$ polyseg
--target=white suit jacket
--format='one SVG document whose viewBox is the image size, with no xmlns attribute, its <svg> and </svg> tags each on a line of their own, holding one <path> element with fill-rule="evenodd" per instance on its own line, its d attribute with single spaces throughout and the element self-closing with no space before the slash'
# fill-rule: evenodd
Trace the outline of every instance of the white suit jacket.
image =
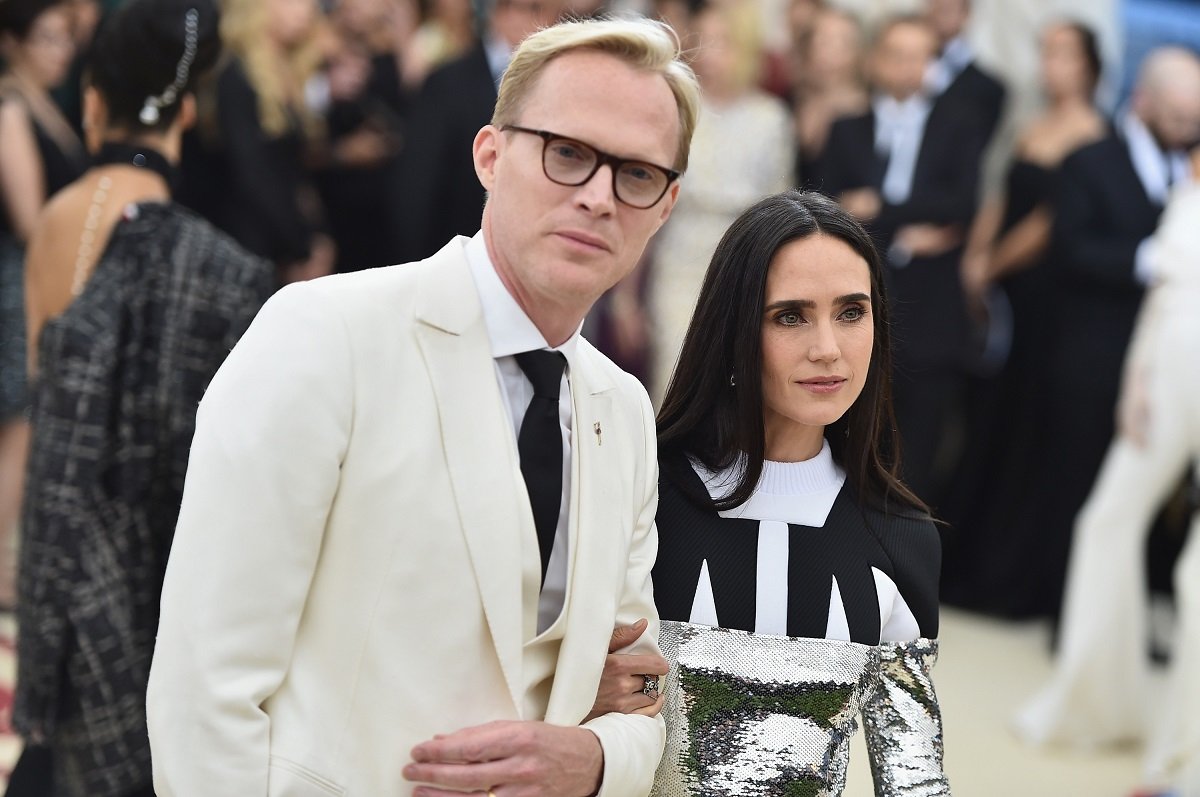
<svg viewBox="0 0 1200 797">
<path fill-rule="evenodd" d="M 565 630 L 545 717 L 522 717 L 523 663 L 530 608 L 522 605 L 522 569 L 537 565 L 534 525 L 517 458 L 512 422 L 504 411 L 478 296 L 458 237 L 429 260 L 286 287 L 268 303 L 219 371 L 200 405 L 181 512 L 163 589 L 161 621 L 147 700 L 156 790 L 160 797 L 301 797 L 409 795 L 412 787 L 400 776 L 413 746 L 438 734 L 498 719 L 539 719 L 576 726 L 592 708 L 613 625 L 651 618 L 638 652 L 654 651 L 658 625 L 649 577 L 656 553 L 657 464 L 652 410 L 643 388 L 583 340 L 570 367 L 574 427 Z M 606 763 L 601 796 L 648 793 L 665 739 L 661 719 L 608 714 L 586 724 L 601 740 Z M 522 539 L 534 540 L 533 557 L 522 557 Z"/>
</svg>

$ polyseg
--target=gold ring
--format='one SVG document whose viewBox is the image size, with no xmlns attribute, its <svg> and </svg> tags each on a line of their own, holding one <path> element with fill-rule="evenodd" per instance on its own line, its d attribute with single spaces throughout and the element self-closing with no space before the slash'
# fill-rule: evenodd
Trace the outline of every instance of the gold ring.
<svg viewBox="0 0 1200 797">
<path fill-rule="evenodd" d="M 496 796 L 493 789 L 488 789 L 487 793 L 487 797 L 496 797 Z"/>
</svg>

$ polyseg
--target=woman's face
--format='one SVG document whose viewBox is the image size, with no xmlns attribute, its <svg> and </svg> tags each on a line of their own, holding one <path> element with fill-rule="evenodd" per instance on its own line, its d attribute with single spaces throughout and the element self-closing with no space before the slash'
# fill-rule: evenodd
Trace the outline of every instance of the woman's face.
<svg viewBox="0 0 1200 797">
<path fill-rule="evenodd" d="M 840 239 L 820 233 L 788 243 L 777 252 L 769 267 L 762 320 L 762 382 L 767 449 L 769 457 L 780 458 L 779 452 L 807 450 L 814 455 L 825 427 L 843 416 L 862 392 L 870 366 L 874 339 L 870 271 L 866 260 Z"/>
<path fill-rule="evenodd" d="M 824 77 L 835 77 L 839 78 L 856 75 L 862 56 L 860 31 L 853 21 L 842 13 L 834 11 L 822 11 L 814 22 L 810 49 L 808 55 L 810 70 Z"/>
<path fill-rule="evenodd" d="M 277 44 L 285 48 L 290 48 L 302 42 L 311 29 L 316 20 L 317 10 L 314 0 L 265 0 L 267 6 L 269 33 Z"/>
<path fill-rule="evenodd" d="M 9 49 L 11 59 L 20 65 L 27 77 L 48 90 L 60 85 L 66 77 L 75 54 L 75 42 L 73 34 L 73 17 L 68 6 L 60 5 L 44 11 L 32 25 L 26 38 Z"/>
<path fill-rule="evenodd" d="M 721 92 L 737 83 L 736 75 L 738 64 L 737 48 L 728 22 L 721 12 L 715 9 L 707 9 L 694 18 L 692 26 L 699 47 L 692 65 L 703 87 L 708 90 Z"/>
<path fill-rule="evenodd" d="M 1078 31 L 1066 26 L 1056 26 L 1048 30 L 1043 38 L 1041 50 L 1041 68 L 1043 87 L 1050 96 L 1055 97 L 1091 93 L 1093 80 Z"/>
</svg>

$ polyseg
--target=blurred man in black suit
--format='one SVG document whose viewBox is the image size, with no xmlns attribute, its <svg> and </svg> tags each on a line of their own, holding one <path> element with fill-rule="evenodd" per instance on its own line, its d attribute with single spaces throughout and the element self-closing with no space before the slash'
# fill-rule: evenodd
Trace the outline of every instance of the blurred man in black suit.
<svg viewBox="0 0 1200 797">
<path fill-rule="evenodd" d="M 936 99 L 936 107 L 950 106 L 976 118 L 988 140 L 994 134 L 1003 111 L 1006 89 L 1002 83 L 977 65 L 974 52 L 964 34 L 971 12 L 970 0 L 925 0 L 925 17 L 939 38 L 938 56 L 931 64 L 926 76 L 927 89 Z"/>
<path fill-rule="evenodd" d="M 938 111 L 924 89 L 924 77 L 937 48 L 937 36 L 922 17 L 898 17 L 885 24 L 877 36 L 867 66 L 875 93 L 869 113 L 835 122 L 823 160 L 824 190 L 869 227 L 887 260 L 895 339 L 895 405 L 904 448 L 905 478 L 925 501 L 938 502 L 935 463 L 962 387 L 962 370 L 967 351 L 968 322 L 958 269 L 965 233 L 974 214 L 984 133 L 970 116 L 949 106 Z"/>
<path fill-rule="evenodd" d="M 1186 148 L 1200 139 L 1200 58 L 1188 50 L 1171 47 L 1153 51 L 1143 63 L 1128 112 L 1118 118 L 1113 133 L 1069 156 L 1062 166 L 1050 265 L 1055 270 L 1056 294 L 1060 297 L 1055 334 L 1048 342 L 1051 360 L 1047 390 L 1048 431 L 1044 464 L 1055 488 L 1036 510 L 1045 533 L 1045 559 L 1035 564 L 1045 572 L 1029 582 L 1042 584 L 1039 602 L 1047 615 L 1058 611 L 1074 520 L 1092 486 L 1114 431 L 1114 414 L 1123 360 L 1146 285 L 1154 281 L 1156 255 L 1149 240 L 1157 225 L 1171 185 L 1190 179 Z"/>
<path fill-rule="evenodd" d="M 557 21 L 562 0 L 494 0 L 480 42 L 464 55 L 432 72 L 423 85 L 408 121 L 406 141 L 399 160 L 397 177 L 393 182 L 394 234 L 398 236 L 393 249 L 401 254 L 401 261 L 414 261 L 431 255 L 457 234 L 471 236 L 479 229 L 485 196 L 477 178 L 471 156 L 473 140 L 480 129 L 490 122 L 497 95 L 497 86 L 514 49 L 528 35 Z"/>
</svg>

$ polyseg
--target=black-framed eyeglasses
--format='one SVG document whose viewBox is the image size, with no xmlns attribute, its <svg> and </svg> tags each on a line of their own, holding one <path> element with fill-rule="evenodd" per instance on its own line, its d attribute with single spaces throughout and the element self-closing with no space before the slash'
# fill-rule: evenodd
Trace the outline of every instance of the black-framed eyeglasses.
<svg viewBox="0 0 1200 797">
<path fill-rule="evenodd" d="M 548 131 L 506 124 L 500 130 L 504 132 L 513 131 L 534 135 L 543 139 L 542 165 L 545 176 L 554 183 L 567 186 L 578 186 L 587 183 L 603 165 L 609 165 L 612 172 L 614 196 L 624 204 L 640 209 L 650 208 L 659 202 L 673 182 L 680 177 L 681 172 L 643 161 L 620 158 L 577 140 Z"/>
</svg>

